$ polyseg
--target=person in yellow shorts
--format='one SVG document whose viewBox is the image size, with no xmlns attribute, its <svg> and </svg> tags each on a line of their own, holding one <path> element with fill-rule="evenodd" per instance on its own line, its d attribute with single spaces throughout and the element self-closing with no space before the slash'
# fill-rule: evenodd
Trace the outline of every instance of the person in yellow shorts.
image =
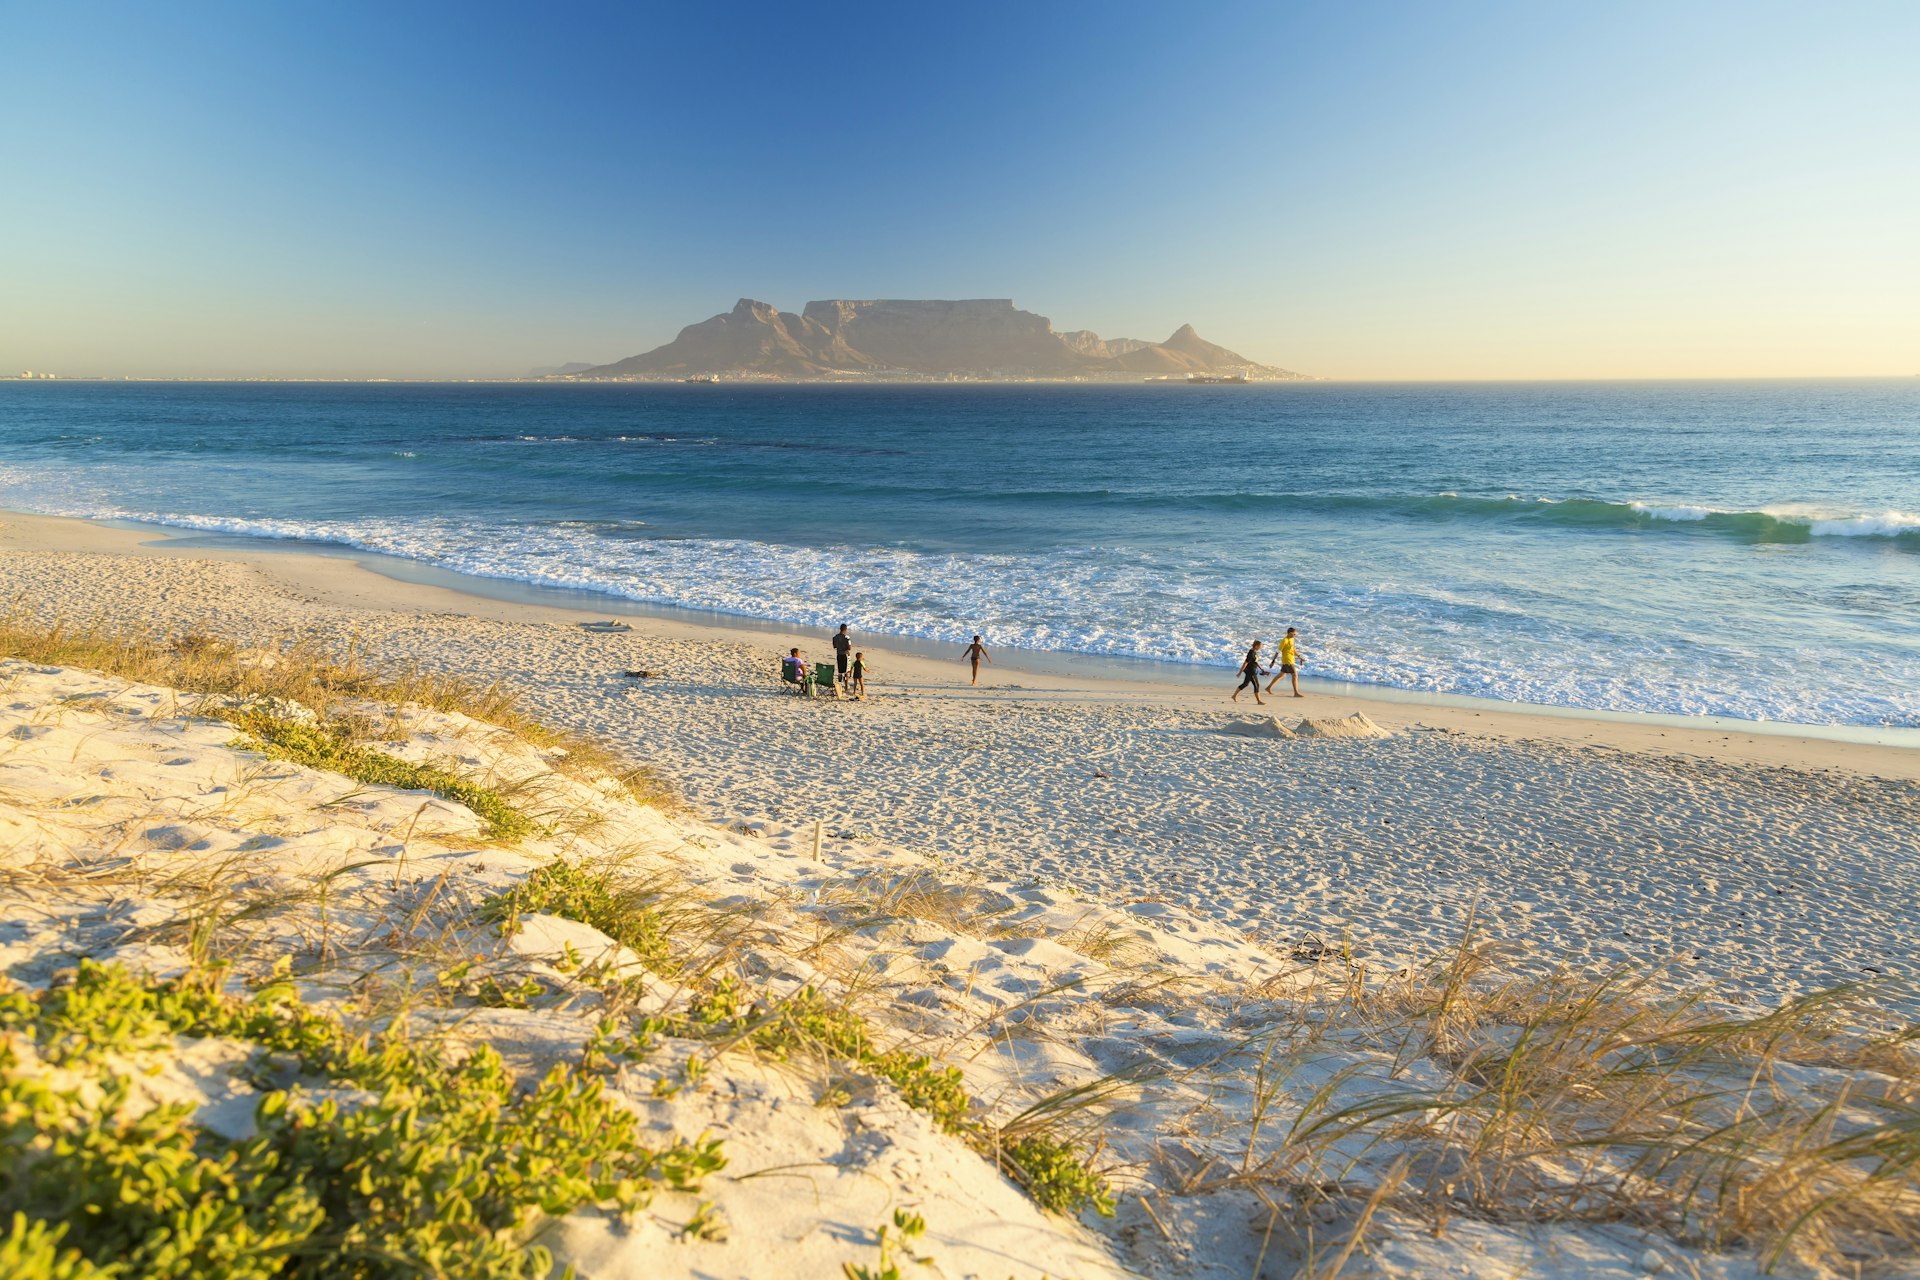
<svg viewBox="0 0 1920 1280">
<path fill-rule="evenodd" d="M 1293 696 L 1297 698 L 1304 697 L 1299 688 L 1297 668 L 1298 658 L 1296 640 L 1297 628 L 1289 626 L 1279 646 L 1279 665 L 1272 679 L 1265 688 L 1268 693 L 1272 692 L 1274 686 L 1284 677 L 1290 678 Z"/>
</svg>

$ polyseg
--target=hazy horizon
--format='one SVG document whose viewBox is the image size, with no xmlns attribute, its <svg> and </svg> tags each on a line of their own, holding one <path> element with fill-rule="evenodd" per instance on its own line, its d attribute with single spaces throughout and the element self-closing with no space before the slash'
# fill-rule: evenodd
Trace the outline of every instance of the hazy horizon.
<svg viewBox="0 0 1920 1280">
<path fill-rule="evenodd" d="M 672 386 L 687 380 L 675 376 L 618 378 L 580 381 L 524 372 L 481 375 L 330 375 L 326 374 L 172 375 L 32 371 L 31 385 L 126 383 L 232 384 L 445 385 L 513 384 L 563 387 Z M 1285 379 L 1256 379 L 1249 386 L 1295 390 L 1320 385 L 1574 385 L 1726 383 L 1864 383 L 1920 380 L 1920 374 L 1779 374 L 1775 375 L 1691 375 L 1523 377 L 1313 377 Z M 804 387 L 915 386 L 944 387 L 1055 386 L 1064 389 L 1131 386 L 1137 380 L 1121 377 L 1020 376 L 952 379 L 903 373 L 898 375 L 850 375 L 844 379 L 748 376 L 721 379 L 731 387 Z M 0 384 L 24 385 L 19 371 L 0 371 Z M 1157 381 L 1143 374 L 1139 382 Z"/>
<path fill-rule="evenodd" d="M 807 299 L 1009 297 L 1064 329 L 1159 341 L 1183 323 L 1253 360 L 1339 381 L 1906 377 L 1920 370 L 1919 81 L 1908 69 L 1920 7 L 1859 1 L 1812 12 L 1784 4 L 1623 5 L 1581 13 L 1511 4 L 1325 11 L 1231 3 L 1193 14 L 1125 3 L 1090 13 L 990 5 L 944 15 L 843 7 L 831 17 L 773 8 L 702 13 L 583 10 L 542 28 L 503 6 L 338 7 L 300 13 L 211 4 L 180 13 L 87 3 L 17 11 L 0 58 L 0 156 L 15 179 L 0 195 L 0 373 L 179 378 L 494 378 L 572 361 L 609 362 L 650 349 L 748 295 L 796 311 Z"/>
</svg>

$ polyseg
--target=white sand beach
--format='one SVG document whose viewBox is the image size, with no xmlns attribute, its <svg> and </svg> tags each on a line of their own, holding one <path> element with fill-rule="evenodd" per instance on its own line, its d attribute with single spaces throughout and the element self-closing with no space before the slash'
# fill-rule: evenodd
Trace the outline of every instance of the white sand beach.
<svg viewBox="0 0 1920 1280">
<path fill-rule="evenodd" d="M 592 733 L 668 774 L 705 818 L 791 837 L 818 821 L 863 843 L 935 861 L 951 874 L 1040 881 L 1114 902 L 1165 900 L 1280 948 L 1349 937 L 1368 964 L 1393 966 L 1452 946 L 1472 911 L 1482 933 L 1549 963 L 1656 966 L 1734 999 L 1769 998 L 1817 986 L 1920 969 L 1920 751 L 1812 738 L 1429 706 L 1337 696 L 1231 703 L 1226 672 L 1216 691 L 1021 671 L 1004 652 L 973 689 L 962 661 L 936 662 L 860 637 L 874 672 L 864 703 L 786 697 L 772 674 L 788 646 L 826 658 L 825 630 L 791 635 L 627 616 L 631 632 L 595 634 L 578 625 L 605 615 L 518 604 L 387 579 L 343 558 L 275 552 L 179 552 L 132 531 L 48 518 L 6 516 L 0 593 L 36 618 L 207 631 L 256 643 L 312 636 L 355 643 L 373 658 L 506 683 L 542 721 Z M 1233 720 L 1345 717 L 1359 710 L 1394 736 L 1379 740 L 1264 740 L 1220 733 Z"/>
<path fill-rule="evenodd" d="M 138 531 L 9 514 L 0 518 L 0 583 L 16 621 L 201 633 L 268 650 L 300 640 L 509 686 L 539 721 L 599 738 L 675 783 L 687 810 L 670 815 L 554 774 L 537 749 L 454 715 L 407 711 L 383 748 L 408 759 L 453 758 L 480 777 L 540 781 L 541 805 L 600 817 L 503 848 L 462 806 L 259 760 L 182 692 L 26 662 L 0 663 L 8 747 L 0 767 L 8 878 L 0 898 L 0 968 L 33 985 L 85 955 L 163 974 L 183 967 L 192 893 L 219 866 L 240 893 L 282 904 L 233 927 L 244 968 L 301 956 L 310 1000 L 347 1007 L 372 973 L 391 986 L 458 955 L 503 980 L 535 980 L 527 1006 L 429 1013 L 533 1072 L 586 1042 L 603 1007 L 582 966 L 635 977 L 649 1011 L 685 1010 L 692 999 L 584 924 L 538 915 L 510 939 L 475 923 L 471 907 L 553 859 L 636 858 L 717 921 L 696 946 L 783 996 L 809 984 L 857 1004 L 889 1040 L 958 1065 L 982 1115 L 1003 1126 L 1058 1107 L 1118 1194 L 1117 1218 L 1045 1214 L 987 1161 L 885 1090 L 717 1049 L 699 1086 L 662 1094 L 656 1081 L 704 1050 L 670 1038 L 663 1058 L 617 1068 L 609 1088 L 658 1132 L 722 1138 L 731 1164 L 694 1193 L 664 1192 L 635 1225 L 570 1213 L 548 1240 L 587 1276 L 828 1276 L 875 1255 L 874 1227 L 901 1206 L 925 1215 L 929 1276 L 1324 1276 L 1329 1241 L 1346 1275 L 1755 1276 L 1754 1246 L 1718 1250 L 1631 1212 L 1533 1224 L 1467 1213 L 1446 1232 L 1381 1199 L 1427 1157 L 1407 1132 L 1319 1149 L 1301 1169 L 1300 1117 L 1404 1088 L 1446 1089 L 1495 1026 L 1432 1033 L 1398 1050 L 1350 1030 L 1315 1037 L 1324 999 L 1427 969 L 1472 927 L 1525 973 L 1627 967 L 1756 1013 L 1813 989 L 1920 969 L 1920 752 L 1845 742 L 1315 696 L 1251 707 L 1215 692 L 991 666 L 971 689 L 964 669 L 859 639 L 873 669 L 867 701 L 805 700 L 780 689 L 774 664 L 790 643 L 824 656 L 822 638 L 629 616 L 630 632 L 583 631 L 596 615 L 396 582 L 336 556 L 171 548 Z M 150 1088 L 244 1134 L 251 1093 L 234 1076 L 165 1059 Z M 1810 1063 L 1768 1077 L 1774 1102 L 1844 1075 L 1863 1096 L 1907 1088 L 1881 1071 Z M 1334 723 L 1359 713 L 1380 736 L 1247 736 L 1222 730 L 1260 715 Z M 1281 1185 L 1341 1187 L 1317 1208 L 1276 1197 Z M 690 1231 L 705 1197 L 728 1226 Z M 1568 1187 L 1601 1175 L 1560 1162 Z M 435 919 L 441 951 L 418 944 Z"/>
</svg>

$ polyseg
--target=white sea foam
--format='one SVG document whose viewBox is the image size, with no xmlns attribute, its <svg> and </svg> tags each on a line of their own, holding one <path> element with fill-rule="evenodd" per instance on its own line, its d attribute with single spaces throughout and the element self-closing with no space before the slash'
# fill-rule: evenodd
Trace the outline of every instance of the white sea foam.
<svg viewBox="0 0 1920 1280">
<path fill-rule="evenodd" d="M 1631 508 L 1654 519 L 1682 522 L 1700 522 L 1712 515 L 1727 513 L 1711 507 L 1688 505 L 1662 505 L 1635 501 L 1628 504 Z"/>
<path fill-rule="evenodd" d="M 1920 532 L 1920 514 L 1892 510 L 1877 514 L 1837 517 L 1811 521 L 1811 531 L 1817 536 L 1852 537 L 1893 537 Z"/>
<path fill-rule="evenodd" d="M 642 603 L 808 625 L 830 618 L 871 634 L 891 634 L 959 645 L 977 631 L 1006 646 L 1225 667 L 1236 661 L 1248 635 L 1297 624 L 1310 639 L 1308 673 L 1362 684 L 1579 708 L 1806 722 L 1920 725 L 1920 666 L 1816 685 L 1768 679 L 1777 661 L 1717 638 L 1685 646 L 1673 636 L 1622 636 L 1597 649 L 1592 636 L 1524 615 L 1486 587 L 1326 585 L 1277 605 L 1262 585 L 1120 551 L 1083 546 L 1043 554 L 935 553 L 887 547 L 793 547 L 746 540 L 619 538 L 588 522 L 532 526 L 476 526 L 448 520 L 312 522 L 122 512 L 136 519 L 212 532 L 328 542 L 408 558 L 465 574 L 538 586 L 595 592 Z M 1484 624 L 1464 621 L 1463 607 L 1501 617 L 1495 646 Z"/>
<path fill-rule="evenodd" d="M 1810 504 L 1769 504 L 1754 510 L 1747 510 L 1688 504 L 1668 504 L 1634 501 L 1628 504 L 1632 509 L 1654 519 L 1678 522 L 1700 522 L 1713 517 L 1763 517 L 1783 525 L 1804 527 L 1815 537 L 1897 537 L 1920 532 L 1920 515 L 1892 509 L 1876 513 L 1850 513 Z"/>
<path fill-rule="evenodd" d="M 493 579 L 600 593 L 638 602 L 801 624 L 848 620 L 860 631 L 961 644 L 976 630 L 1007 646 L 1230 667 L 1252 634 L 1271 635 L 1292 622 L 1309 637 L 1307 674 L 1383 686 L 1575 707 L 1812 722 L 1920 725 L 1920 663 L 1908 649 L 1829 647 L 1816 681 L 1797 677 L 1783 648 L 1729 638 L 1724 624 L 1688 629 L 1687 618 L 1655 617 L 1645 625 L 1597 621 L 1589 609 L 1569 609 L 1557 584 L 1531 585 L 1532 568 L 1459 560 L 1455 575 L 1308 563 L 1279 581 L 1187 548 L 1063 547 L 1023 553 L 937 552 L 884 546 L 798 547 L 750 540 L 649 538 L 635 519 L 528 524 L 429 517 L 328 520 L 206 514 L 112 505 L 63 476 L 57 485 L 29 469 L 0 467 L 0 503 L 57 514 L 119 517 L 226 535 L 335 543 Z M 1920 528 L 1920 518 L 1893 510 L 1867 515 L 1781 507 L 1764 518 L 1800 521 L 1817 537 L 1899 536 Z M 1653 518 L 1704 519 L 1709 508 L 1647 503 Z"/>
</svg>

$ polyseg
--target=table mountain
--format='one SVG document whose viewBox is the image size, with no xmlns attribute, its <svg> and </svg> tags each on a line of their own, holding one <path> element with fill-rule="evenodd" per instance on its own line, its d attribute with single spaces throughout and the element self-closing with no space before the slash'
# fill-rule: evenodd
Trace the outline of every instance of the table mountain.
<svg viewBox="0 0 1920 1280">
<path fill-rule="evenodd" d="M 1015 308 L 1011 299 L 933 300 L 830 300 L 809 302 L 801 313 L 782 312 L 768 303 L 742 298 L 731 311 L 684 328 L 672 342 L 648 352 L 580 372 L 578 377 L 654 379 L 714 375 L 753 375 L 805 379 L 857 376 L 1052 378 L 1244 373 L 1252 377 L 1289 378 L 1301 376 L 1260 364 L 1199 338 L 1189 324 L 1159 345 L 1136 339 L 1104 340 L 1087 330 L 1056 333 L 1047 317 Z"/>
<path fill-rule="evenodd" d="M 1103 339 L 1090 330 L 1063 331 L 1057 334 L 1061 341 L 1080 354 L 1106 359 L 1155 345 L 1145 340 L 1129 338 Z"/>
</svg>

